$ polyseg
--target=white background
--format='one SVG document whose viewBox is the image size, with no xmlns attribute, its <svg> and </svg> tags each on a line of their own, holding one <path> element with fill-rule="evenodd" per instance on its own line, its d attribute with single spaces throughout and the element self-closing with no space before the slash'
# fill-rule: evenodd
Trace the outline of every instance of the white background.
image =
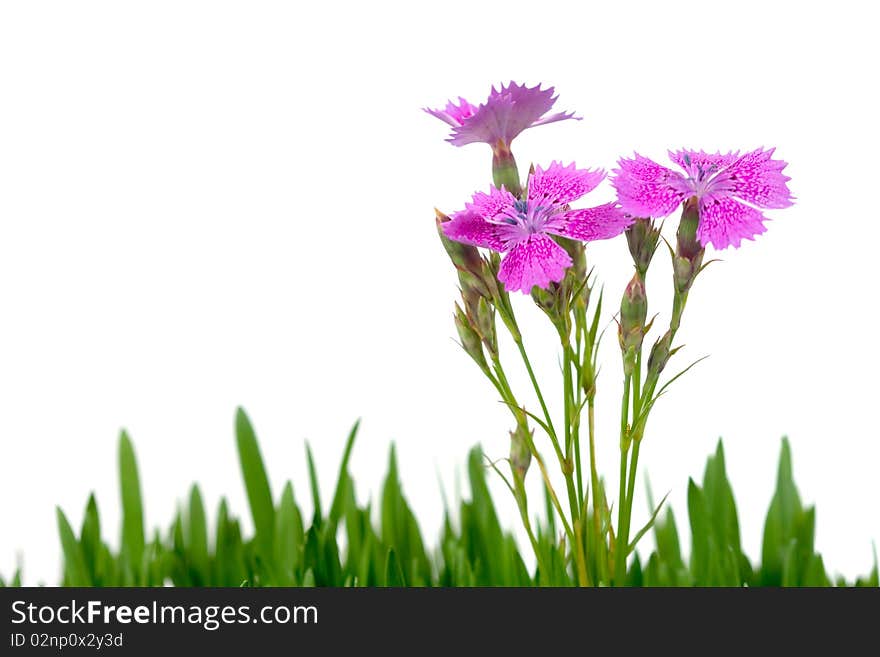
<svg viewBox="0 0 880 657">
<path fill-rule="evenodd" d="M 787 160 L 797 206 L 773 213 L 768 233 L 713 265 L 695 285 L 680 336 L 687 346 L 678 363 L 711 353 L 659 404 L 641 454 L 656 495 L 667 492 L 684 528 L 687 476 L 701 477 L 705 457 L 723 435 L 747 550 L 756 560 L 782 434 L 792 438 L 796 478 L 805 501 L 818 503 L 817 542 L 830 570 L 852 576 L 871 569 L 871 540 L 880 538 L 875 328 L 877 324 L 877 170 L 876 19 L 862 2 L 530 2 L 357 3 L 175 2 L 4 2 L 0 7 L 0 558 L 0 571 L 9 574 L 22 555 L 28 583 L 58 581 L 60 556 L 52 506 L 60 504 L 78 527 L 89 490 L 97 491 L 108 538 L 118 542 L 117 434 L 125 426 L 137 444 L 150 526 L 166 526 L 193 479 L 201 483 L 211 509 L 225 493 L 240 514 L 247 515 L 234 447 L 233 410 L 241 403 L 253 418 L 276 494 L 288 477 L 308 507 L 303 440 L 313 444 L 327 496 L 347 430 L 358 416 L 365 418 L 352 464 L 362 500 L 378 492 L 391 439 L 397 442 L 405 490 L 431 542 L 439 532 L 442 509 L 438 477 L 451 493 L 469 447 L 480 441 L 493 458 L 507 455 L 509 418 L 488 384 L 451 339 L 455 276 L 434 234 L 433 206 L 452 211 L 489 182 L 489 150 L 481 144 L 457 149 L 443 142 L 448 128 L 419 109 L 459 94 L 479 103 L 492 83 L 513 80 L 556 85 L 559 109 L 574 110 L 585 118 L 531 130 L 514 143 L 521 165 L 558 159 L 607 168 L 634 149 L 662 161 L 667 148 L 749 149 L 766 144 Z M 600 466 L 616 486 L 616 422 L 621 374 L 614 335 L 604 343 L 599 410 Z M 539 371 L 555 401 L 558 368 L 552 332 L 527 298 L 518 308 Z M 590 256 L 608 290 L 608 321 L 631 268 L 624 242 L 620 239 L 589 247 Z M 662 252 L 647 281 L 653 310 L 668 319 L 670 265 Z M 496 480 L 497 501 L 508 527 L 518 526 L 514 505 Z M 509 368 L 525 399 L 526 381 L 508 349 Z M 607 182 L 590 196 L 594 205 L 613 198 Z M 646 515 L 641 486 L 636 507 Z"/>
</svg>

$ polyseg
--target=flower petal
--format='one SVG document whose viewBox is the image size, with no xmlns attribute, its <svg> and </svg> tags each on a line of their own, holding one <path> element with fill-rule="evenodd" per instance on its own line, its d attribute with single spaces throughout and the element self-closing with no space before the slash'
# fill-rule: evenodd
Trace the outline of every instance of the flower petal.
<svg viewBox="0 0 880 657">
<path fill-rule="evenodd" d="M 527 128 L 574 117 L 572 113 L 561 113 L 544 117 L 556 101 L 553 87 L 544 90 L 540 89 L 540 85 L 530 88 L 512 82 L 498 90 L 493 87 L 487 102 L 477 108 L 473 115 L 463 120 L 461 126 L 454 126 L 449 142 L 459 147 L 470 143 L 485 142 L 494 147 L 499 141 L 508 146 L 514 138 Z"/>
<path fill-rule="evenodd" d="M 612 183 L 618 194 L 619 203 L 626 213 L 639 217 L 663 218 L 673 212 L 682 200 L 693 193 L 687 180 L 680 174 L 636 153 L 633 159 L 623 158 L 618 161 L 619 168 L 613 171 Z"/>
<path fill-rule="evenodd" d="M 538 166 L 529 178 L 528 187 L 528 201 L 546 204 L 562 204 L 571 203 L 592 190 L 606 177 L 604 170 L 577 169 L 574 163 L 565 166 L 554 160 L 546 170 Z"/>
<path fill-rule="evenodd" d="M 759 148 L 738 158 L 726 169 L 718 175 L 717 180 L 712 182 L 712 190 L 722 190 L 760 208 L 775 209 L 788 207 L 794 204 L 787 184 L 790 178 L 781 173 L 787 165 L 786 161 L 771 159 L 775 149 L 766 150 Z"/>
<path fill-rule="evenodd" d="M 546 289 L 551 282 L 561 281 L 565 274 L 565 270 L 572 264 L 571 258 L 565 250 L 547 235 L 537 233 L 528 236 L 517 242 L 502 260 L 498 276 L 499 280 L 503 282 L 507 291 L 521 291 L 528 294 L 535 285 Z"/>
<path fill-rule="evenodd" d="M 486 221 L 479 215 L 469 210 L 454 213 L 450 221 L 441 224 L 443 232 L 449 239 L 479 247 L 489 248 L 499 251 L 504 251 L 506 243 L 504 236 L 506 226 L 491 223 Z"/>
<path fill-rule="evenodd" d="M 724 249 L 730 246 L 738 248 L 743 239 L 751 239 L 767 230 L 763 223 L 766 219 L 759 210 L 746 205 L 728 196 L 720 195 L 708 195 L 700 199 L 699 205 L 700 219 L 697 236 L 703 246 L 710 243 L 717 249 Z"/>
<path fill-rule="evenodd" d="M 697 151 L 686 149 L 668 152 L 669 158 L 687 172 L 690 177 L 696 179 L 703 176 L 699 174 L 709 174 L 730 165 L 739 157 L 739 151 L 725 154 L 718 152 L 712 154 L 701 150 Z"/>
<path fill-rule="evenodd" d="M 583 241 L 592 241 L 604 239 L 609 239 L 621 234 L 635 219 L 631 216 L 626 214 L 614 203 L 609 203 L 597 207 L 570 211 L 558 215 L 545 227 L 545 231 L 573 239 Z"/>
<path fill-rule="evenodd" d="M 499 189 L 492 186 L 488 194 L 481 192 L 475 193 L 470 203 L 466 204 L 466 209 L 477 214 L 487 221 L 503 221 L 504 219 L 515 215 L 515 210 L 516 198 L 504 188 Z"/>
<path fill-rule="evenodd" d="M 465 120 L 474 114 L 477 108 L 460 96 L 457 104 L 449 100 L 446 106 L 442 109 L 423 108 L 424 111 L 454 127 L 458 127 L 462 125 Z"/>
</svg>

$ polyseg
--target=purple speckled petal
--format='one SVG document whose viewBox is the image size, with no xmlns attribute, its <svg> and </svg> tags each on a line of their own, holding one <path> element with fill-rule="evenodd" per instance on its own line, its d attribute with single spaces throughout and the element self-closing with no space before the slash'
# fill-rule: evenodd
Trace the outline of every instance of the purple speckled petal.
<svg viewBox="0 0 880 657">
<path fill-rule="evenodd" d="M 569 211 L 556 216 L 544 229 L 548 232 L 585 242 L 612 238 L 618 236 L 634 221 L 633 217 L 626 214 L 613 202 L 596 207 Z"/>
<path fill-rule="evenodd" d="M 636 153 L 634 158 L 623 158 L 618 161 L 619 168 L 613 171 L 612 183 L 618 194 L 619 203 L 626 213 L 639 217 L 662 218 L 672 213 L 684 199 L 693 193 L 691 184 L 684 176 Z"/>
<path fill-rule="evenodd" d="M 498 276 L 507 291 L 519 291 L 528 294 L 535 285 L 546 289 L 551 282 L 561 281 L 567 268 L 571 266 L 572 260 L 566 251 L 548 236 L 540 233 L 530 235 L 517 242 L 502 260 Z"/>
<path fill-rule="evenodd" d="M 775 209 L 790 207 L 793 203 L 792 196 L 787 184 L 790 179 L 781 172 L 787 166 L 786 162 L 772 158 L 775 149 L 766 150 L 760 148 L 740 156 L 724 170 L 711 183 L 711 193 L 725 192 L 760 208 Z"/>
<path fill-rule="evenodd" d="M 715 172 L 733 163 L 739 156 L 739 152 L 731 152 L 724 154 L 717 152 L 713 154 L 701 150 L 697 151 L 686 149 L 668 152 L 669 158 L 687 172 L 690 177 L 696 179 L 701 175 Z"/>
<path fill-rule="evenodd" d="M 766 219 L 759 210 L 746 205 L 728 196 L 708 195 L 700 199 L 699 204 L 700 221 L 696 235 L 704 247 L 710 243 L 717 249 L 724 249 L 730 246 L 738 248 L 743 239 L 753 239 L 757 235 L 767 231 L 763 223 Z"/>
<path fill-rule="evenodd" d="M 533 203 L 550 204 L 564 204 L 571 203 L 592 190 L 605 178 L 606 173 L 602 170 L 577 169 L 574 163 L 565 166 L 554 160 L 546 170 L 537 166 L 529 179 L 528 186 L 528 200 Z"/>
<path fill-rule="evenodd" d="M 506 245 L 505 230 L 511 227 L 491 223 L 486 221 L 476 213 L 466 210 L 454 214 L 450 221 L 441 224 L 443 232 L 449 239 L 479 247 L 489 248 L 498 251 L 505 251 Z"/>
<path fill-rule="evenodd" d="M 480 192 L 474 194 L 471 202 L 466 204 L 466 209 L 477 214 L 487 221 L 502 221 L 516 211 L 515 208 L 516 198 L 504 188 L 499 189 L 492 186 L 488 194 Z"/>
</svg>

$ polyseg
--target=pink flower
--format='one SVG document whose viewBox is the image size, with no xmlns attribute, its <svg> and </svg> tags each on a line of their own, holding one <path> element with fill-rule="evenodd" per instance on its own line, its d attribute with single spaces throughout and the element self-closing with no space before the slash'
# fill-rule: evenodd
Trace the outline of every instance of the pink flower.
<svg viewBox="0 0 880 657">
<path fill-rule="evenodd" d="M 449 101 L 444 109 L 423 108 L 425 111 L 449 124 L 453 129 L 447 141 L 457 146 L 480 142 L 488 143 L 494 149 L 500 147 L 508 149 L 513 139 L 527 128 L 576 117 L 572 113 L 560 112 L 545 117 L 556 101 L 553 86 L 543 91 L 539 85 L 531 88 L 511 82 L 497 91 L 493 85 L 487 102 L 477 107 L 460 97 L 457 104 Z"/>
<path fill-rule="evenodd" d="M 661 218 L 671 214 L 686 198 L 697 197 L 699 216 L 697 235 L 702 247 L 710 243 L 716 248 L 739 247 L 743 239 L 751 239 L 767 230 L 763 223 L 767 219 L 760 210 L 790 207 L 794 202 L 786 183 L 791 179 L 781 173 L 787 162 L 771 158 L 774 150 L 761 148 L 741 155 L 737 152 L 708 154 L 702 151 L 681 150 L 669 153 L 669 157 L 685 171 L 684 175 L 636 154 L 633 159 L 621 158 L 612 182 L 618 193 L 619 203 L 624 211 L 634 216 Z"/>
<path fill-rule="evenodd" d="M 580 241 L 589 241 L 611 238 L 623 232 L 633 220 L 621 212 L 614 202 L 592 208 L 573 210 L 568 205 L 595 188 L 606 177 L 603 170 L 576 169 L 574 163 L 568 166 L 554 162 L 545 170 L 538 166 L 530 176 L 525 200 L 518 199 L 504 188 L 491 187 L 489 193 L 477 193 L 463 211 L 454 214 L 451 221 L 442 224 L 444 234 L 452 240 L 504 252 L 498 276 L 508 291 L 530 292 L 534 285 L 547 289 L 550 282 L 559 282 L 572 262 L 570 255 L 549 235 L 557 235 Z"/>
</svg>

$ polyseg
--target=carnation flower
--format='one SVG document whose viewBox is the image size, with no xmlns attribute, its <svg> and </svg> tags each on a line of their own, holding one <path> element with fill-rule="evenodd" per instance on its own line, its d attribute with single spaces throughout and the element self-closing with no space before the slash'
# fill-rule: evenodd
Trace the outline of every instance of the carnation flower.
<svg viewBox="0 0 880 657">
<path fill-rule="evenodd" d="M 486 143 L 495 148 L 509 149 L 513 139 L 528 128 L 563 120 L 575 118 L 573 113 L 563 112 L 547 115 L 556 100 L 553 87 L 542 90 L 539 85 L 531 88 L 511 82 L 497 90 L 493 87 L 487 101 L 478 108 L 459 96 L 458 103 L 448 102 L 445 108 L 439 109 L 424 108 L 426 112 L 449 124 L 453 129 L 447 141 L 457 146 L 480 142 Z"/>
<path fill-rule="evenodd" d="M 624 211 L 634 216 L 661 218 L 671 214 L 685 199 L 696 198 L 699 214 L 697 237 L 703 247 L 710 243 L 716 248 L 739 247 L 743 239 L 751 239 L 766 231 L 762 209 L 788 208 L 794 202 L 786 183 L 791 179 L 781 173 L 788 163 L 772 158 L 775 149 L 759 149 L 741 155 L 737 152 L 709 154 L 702 151 L 681 150 L 669 153 L 670 159 L 684 170 L 684 174 L 674 171 L 636 153 L 634 157 L 620 159 L 612 182 L 618 193 L 619 203 Z"/>
<path fill-rule="evenodd" d="M 576 169 L 574 163 L 567 166 L 554 162 L 545 170 L 538 166 L 530 176 L 524 200 L 519 199 L 504 188 L 491 187 L 489 193 L 476 193 L 463 211 L 455 213 L 450 221 L 442 224 L 444 235 L 453 240 L 505 253 L 497 276 L 508 291 L 518 290 L 528 294 L 535 285 L 546 289 L 551 282 L 560 282 L 572 263 L 569 253 L 550 236 L 555 235 L 581 241 L 590 241 L 614 237 L 623 232 L 632 221 L 613 203 L 586 209 L 571 209 L 569 204 L 595 188 L 606 177 L 603 170 Z"/>
</svg>

